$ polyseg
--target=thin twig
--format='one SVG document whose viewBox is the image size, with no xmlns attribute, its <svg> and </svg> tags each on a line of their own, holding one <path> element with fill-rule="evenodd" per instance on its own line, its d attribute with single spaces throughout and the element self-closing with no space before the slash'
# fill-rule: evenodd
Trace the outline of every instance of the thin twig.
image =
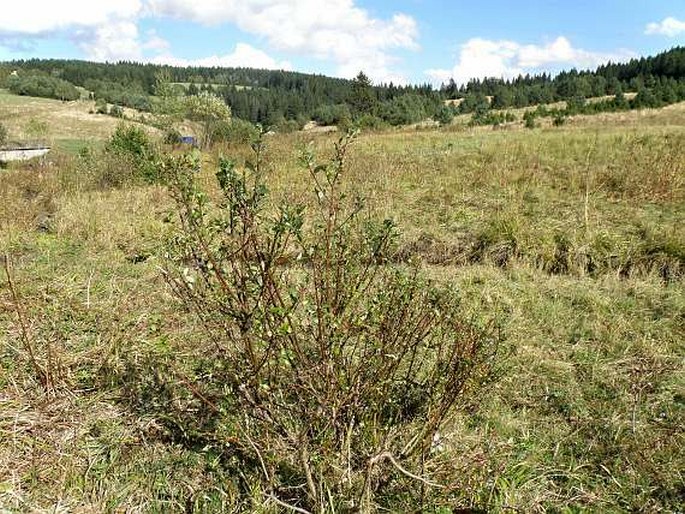
<svg viewBox="0 0 685 514">
<path fill-rule="evenodd" d="M 212 402 L 205 397 L 180 371 L 172 368 L 172 373 L 174 373 L 177 377 L 190 391 L 194 396 L 200 400 L 211 409 L 214 413 L 219 414 L 221 413 L 220 409 Z"/>
<path fill-rule="evenodd" d="M 441 488 L 445 488 L 445 486 L 428 480 L 422 477 L 412 473 L 407 470 L 400 465 L 396 460 L 392 454 L 388 452 L 384 452 L 372 458 L 370 462 L 373 465 L 384 459 L 388 459 L 392 463 L 395 468 L 403 474 L 408 477 L 419 481 L 431 487 Z"/>
<path fill-rule="evenodd" d="M 268 484 L 272 484 L 272 481 L 267 469 L 264 461 L 262 457 L 261 453 L 256 445 L 249 436 L 246 430 L 242 430 L 243 434 L 250 444 L 257 455 L 266 479 Z"/>
<path fill-rule="evenodd" d="M 271 494 L 264 493 L 265 496 L 281 506 L 303 514 L 312 514 L 312 513 L 302 508 L 297 507 L 289 504 L 279 499 Z"/>
</svg>

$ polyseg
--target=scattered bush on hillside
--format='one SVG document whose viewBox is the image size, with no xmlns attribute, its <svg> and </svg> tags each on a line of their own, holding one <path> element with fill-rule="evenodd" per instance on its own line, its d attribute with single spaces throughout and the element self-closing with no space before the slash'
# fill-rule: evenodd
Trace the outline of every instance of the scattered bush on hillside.
<svg viewBox="0 0 685 514">
<path fill-rule="evenodd" d="M 164 132 L 163 140 L 164 144 L 173 145 L 179 145 L 182 141 L 182 135 L 178 129 L 172 127 L 171 128 L 167 128 Z"/>
<path fill-rule="evenodd" d="M 533 117 L 526 120 L 526 128 L 533 128 L 535 117 L 552 117 L 554 126 L 561 126 L 557 120 L 575 115 L 591 115 L 606 112 L 619 112 L 634 109 L 659 108 L 685 99 L 685 85 L 675 82 L 663 81 L 663 83 L 650 88 L 641 86 L 637 94 L 632 100 L 628 100 L 620 89 L 613 97 L 595 101 L 588 101 L 585 97 L 575 96 L 568 99 L 566 107 L 561 109 L 540 105 L 527 116 Z"/>
<path fill-rule="evenodd" d="M 378 116 L 386 122 L 394 126 L 404 125 L 421 122 L 434 115 L 440 109 L 440 102 L 426 96 L 411 94 L 406 94 L 394 98 L 379 105 L 377 112 Z"/>
<path fill-rule="evenodd" d="M 312 119 L 318 123 L 324 125 L 335 125 L 341 127 L 346 127 L 350 125 L 352 118 L 351 110 L 347 104 L 338 104 L 334 105 L 324 105 L 316 109 L 312 115 Z"/>
<path fill-rule="evenodd" d="M 105 114 L 105 115 L 109 113 L 109 111 L 107 103 L 104 99 L 100 98 L 96 100 L 95 105 L 95 113 L 100 114 Z"/>
<path fill-rule="evenodd" d="M 225 103 L 223 99 L 209 92 L 203 92 L 195 96 L 185 97 L 184 101 L 185 115 L 190 119 L 201 123 L 202 129 L 201 145 L 205 148 L 211 146 L 213 132 L 217 124 L 230 121 L 232 114 L 230 107 Z"/>
<path fill-rule="evenodd" d="M 80 98 L 80 92 L 73 84 L 64 80 L 46 74 L 38 73 L 25 75 L 24 74 L 11 76 L 7 79 L 8 90 L 13 93 L 18 95 L 49 98 L 57 99 L 65 101 L 72 101 Z"/>
<path fill-rule="evenodd" d="M 95 187 L 100 188 L 118 187 L 135 182 L 156 183 L 159 179 L 159 155 L 148 135 L 142 128 L 132 125 L 120 124 L 107 142 L 103 151 L 96 154 L 90 153 L 83 158 L 85 164 L 91 168 L 87 173 L 91 176 Z"/>
<path fill-rule="evenodd" d="M 490 109 L 490 103 L 485 95 L 481 94 L 468 94 L 464 96 L 462 101 L 457 108 L 459 113 L 463 114 L 481 111 L 481 112 L 486 111 Z"/>
<path fill-rule="evenodd" d="M 249 122 L 236 118 L 234 118 L 229 121 L 224 120 L 218 122 L 212 127 L 211 140 L 216 143 L 226 143 L 249 144 L 259 133 L 259 128 Z"/>
<path fill-rule="evenodd" d="M 277 117 L 269 126 L 274 130 L 280 133 L 292 133 L 297 131 L 302 130 L 305 124 L 305 120 L 301 118 L 299 119 L 287 119 L 282 116 Z"/>
<path fill-rule="evenodd" d="M 151 111 L 151 102 L 150 97 L 139 85 L 123 84 L 114 82 L 99 80 L 89 80 L 85 82 L 85 88 L 92 92 L 96 101 L 98 100 L 117 105 L 131 108 L 147 112 Z"/>
<path fill-rule="evenodd" d="M 124 116 L 124 112 L 123 108 L 117 105 L 113 105 L 110 109 L 109 111 L 109 115 L 110 115 L 117 118 L 123 118 Z"/>
<path fill-rule="evenodd" d="M 555 127 L 559 127 L 564 125 L 565 124 L 567 120 L 566 116 L 561 113 L 560 113 L 555 116 L 553 120 L 553 124 Z"/>
<path fill-rule="evenodd" d="M 2 145 L 6 143 L 8 139 L 8 131 L 4 124 L 3 126 L 0 122 L 0 145 Z"/>
<path fill-rule="evenodd" d="M 536 128 L 537 125 L 535 121 L 536 115 L 537 114 L 533 111 L 529 111 L 525 112 L 523 117 L 524 121 L 524 126 L 528 129 L 532 129 Z"/>
<path fill-rule="evenodd" d="M 388 127 L 388 124 L 381 118 L 377 116 L 367 114 L 359 117 L 355 119 L 354 124 L 357 128 L 375 130 L 380 130 Z"/>
<path fill-rule="evenodd" d="M 570 115 L 582 113 L 584 109 L 588 104 L 585 98 L 581 96 L 575 96 L 567 100 L 566 111 Z"/>
<path fill-rule="evenodd" d="M 484 126 L 489 125 L 498 126 L 506 123 L 515 121 L 516 119 L 515 115 L 509 112 L 500 112 L 488 110 L 486 111 L 478 111 L 474 113 L 469 123 L 469 126 Z"/>
<path fill-rule="evenodd" d="M 419 270 L 385 264 L 397 232 L 391 221 L 370 222 L 363 214 L 363 201 L 344 192 L 345 161 L 352 136 L 341 138 L 331 161 L 319 165 L 311 151 L 302 156 L 315 190 L 311 211 L 302 205 L 284 204 L 275 212 L 265 205 L 268 195 L 262 162 L 263 142 L 254 142 L 255 160 L 239 171 L 231 160 L 221 160 L 217 177 L 224 198 L 215 206 L 195 182 L 199 163 L 190 157 L 167 159 L 164 169 L 179 210 L 180 229 L 168 248 L 167 282 L 185 307 L 200 318 L 213 348 L 198 349 L 198 382 L 160 385 L 167 393 L 170 387 L 185 387 L 193 399 L 184 410 L 177 401 L 164 404 L 165 417 L 186 434 L 202 434 L 202 442 L 235 470 L 246 497 L 260 490 L 264 501 L 315 512 L 366 512 L 378 505 L 394 511 L 426 505 L 444 490 L 433 481 L 440 472 L 440 431 L 446 419 L 465 405 L 465 399 L 487 379 L 499 338 L 496 332 L 465 320 L 454 291 L 442 289 L 420 277 Z"/>
<path fill-rule="evenodd" d="M 455 114 L 454 109 L 448 106 L 442 106 L 438 111 L 435 116 L 435 120 L 442 126 L 451 124 L 454 118 Z"/>
<path fill-rule="evenodd" d="M 72 172 L 64 175 L 65 188 L 72 190 L 104 190 L 144 183 L 155 183 L 160 180 L 159 167 L 160 158 L 157 149 L 146 132 L 137 126 L 120 124 L 101 150 L 90 147 L 84 147 L 79 153 Z"/>
</svg>

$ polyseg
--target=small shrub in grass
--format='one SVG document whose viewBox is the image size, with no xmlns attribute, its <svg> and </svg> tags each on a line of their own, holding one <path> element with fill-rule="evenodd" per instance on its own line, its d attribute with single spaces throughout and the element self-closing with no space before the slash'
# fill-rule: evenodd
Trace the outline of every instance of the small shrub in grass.
<svg viewBox="0 0 685 514">
<path fill-rule="evenodd" d="M 0 122 L 0 145 L 2 145 L 6 143 L 8 139 L 8 131 L 6 127 L 2 124 Z"/>
<path fill-rule="evenodd" d="M 212 129 L 211 140 L 216 143 L 226 143 L 249 144 L 258 135 L 259 131 L 257 127 L 248 121 L 242 120 L 238 118 L 233 118 L 229 120 L 217 122 Z"/>
<path fill-rule="evenodd" d="M 521 250 L 521 230 L 517 218 L 513 216 L 509 217 L 500 216 L 489 220 L 483 228 L 477 233 L 471 246 L 469 260 L 472 262 L 491 262 L 500 267 L 506 267 L 512 259 L 520 256 Z"/>
<path fill-rule="evenodd" d="M 163 140 L 165 144 L 172 145 L 179 145 L 182 141 L 182 135 L 178 129 L 171 127 L 164 130 L 164 136 Z"/>
<path fill-rule="evenodd" d="M 120 170 L 122 176 L 127 174 L 135 179 L 141 179 L 146 182 L 153 183 L 159 180 L 158 166 L 159 158 L 158 153 L 148 135 L 142 128 L 132 125 L 120 124 L 105 145 L 105 153 L 112 157 L 121 159 L 123 167 L 129 166 L 130 170 Z M 110 171 L 117 173 L 116 169 Z M 114 179 L 114 183 L 120 182 Z"/>
<path fill-rule="evenodd" d="M 61 174 L 62 186 L 65 190 L 75 191 L 98 190 L 105 190 L 122 187 L 136 181 L 135 165 L 132 157 L 101 150 L 95 150 L 91 148 L 85 148 L 78 156 L 70 173 Z"/>
<path fill-rule="evenodd" d="M 34 140 L 42 140 L 47 136 L 48 132 L 48 124 L 44 121 L 33 118 L 29 119 L 24 128 L 24 131 L 27 138 Z"/>
<path fill-rule="evenodd" d="M 109 111 L 107 103 L 104 99 L 100 98 L 96 100 L 95 105 L 95 113 L 100 114 L 108 114 Z"/>
<path fill-rule="evenodd" d="M 373 130 L 381 130 L 387 128 L 388 124 L 381 118 L 377 116 L 370 114 L 365 114 L 360 116 L 354 120 L 354 125 L 359 128 Z"/>
<path fill-rule="evenodd" d="M 141 183 L 154 183 L 160 181 L 159 168 L 160 157 L 157 150 L 146 132 L 141 128 L 131 125 L 120 124 L 102 149 L 95 149 L 91 147 L 84 147 L 79 152 L 72 168 L 69 173 L 62 173 L 60 177 L 63 187 L 70 191 L 87 190 L 103 190 Z"/>
<path fill-rule="evenodd" d="M 220 161 L 217 177 L 223 196 L 219 205 L 212 203 L 195 181 L 198 164 L 191 157 L 169 158 L 163 168 L 178 208 L 180 229 L 169 245 L 166 278 L 177 298 L 200 319 L 212 348 L 197 351 L 199 380 L 187 387 L 205 408 L 175 411 L 174 427 L 194 427 L 206 443 L 237 462 L 246 496 L 260 490 L 258 501 L 313 512 L 360 512 L 380 507 L 396 511 L 419 508 L 443 490 L 432 478 L 442 469 L 435 443 L 445 422 L 488 377 L 499 340 L 496 330 L 466 321 L 453 291 L 436 287 L 410 266 L 389 266 L 386 257 L 397 232 L 391 221 L 369 222 L 361 199 L 347 193 L 344 184 L 345 160 L 353 135 L 340 139 L 331 160 L 321 165 L 310 151 L 302 156 L 313 185 L 313 207 L 285 203 L 277 208 L 267 203 L 261 139 L 253 144 L 256 158 L 243 169 L 226 159 Z"/>
<path fill-rule="evenodd" d="M 303 125 L 300 121 L 291 119 L 287 120 L 283 118 L 283 119 L 277 121 L 275 125 L 275 129 L 280 133 L 285 133 L 283 134 L 292 133 L 302 129 Z"/>
<path fill-rule="evenodd" d="M 123 108 L 117 105 L 113 105 L 108 113 L 112 116 L 118 118 L 123 118 L 124 116 L 124 112 Z"/>
<path fill-rule="evenodd" d="M 515 115 L 509 112 L 496 112 L 489 110 L 478 109 L 473 115 L 469 123 L 469 126 L 479 126 L 490 125 L 497 127 L 503 124 L 515 121 L 516 119 Z"/>
<path fill-rule="evenodd" d="M 567 118 L 561 112 L 554 117 L 553 122 L 553 126 L 558 127 L 565 125 Z"/>
</svg>

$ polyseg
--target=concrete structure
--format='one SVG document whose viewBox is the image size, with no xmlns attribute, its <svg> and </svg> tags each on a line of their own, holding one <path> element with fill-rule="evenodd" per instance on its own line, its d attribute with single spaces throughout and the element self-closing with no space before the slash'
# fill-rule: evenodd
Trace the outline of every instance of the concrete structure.
<svg viewBox="0 0 685 514">
<path fill-rule="evenodd" d="M 50 147 L 45 146 L 41 147 L 21 147 L 4 149 L 0 147 L 0 161 L 4 162 L 28 160 L 36 157 L 40 157 L 46 155 L 50 151 Z"/>
</svg>

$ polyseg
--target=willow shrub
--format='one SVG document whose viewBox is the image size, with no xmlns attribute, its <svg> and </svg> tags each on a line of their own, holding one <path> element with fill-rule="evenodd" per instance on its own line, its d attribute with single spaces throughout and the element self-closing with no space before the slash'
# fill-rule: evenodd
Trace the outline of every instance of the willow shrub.
<svg viewBox="0 0 685 514">
<path fill-rule="evenodd" d="M 461 312 L 454 291 L 438 287 L 422 277 L 418 269 L 391 265 L 387 258 L 397 231 L 391 221 L 369 222 L 362 201 L 345 192 L 345 158 L 354 135 L 349 133 L 336 144 L 334 158 L 320 165 L 310 151 L 302 159 L 314 189 L 313 206 L 285 204 L 278 208 L 268 202 L 262 140 L 252 143 L 256 159 L 240 170 L 232 160 L 221 160 L 216 176 L 223 196 L 217 204 L 195 182 L 200 163 L 190 157 L 169 158 L 163 167 L 178 207 L 179 229 L 169 246 L 166 277 L 174 293 L 187 309 L 198 315 L 213 350 L 197 350 L 202 377 L 187 385 L 206 407 L 206 421 L 198 420 L 202 408 L 186 412 L 186 422 L 202 426 L 238 464 L 245 495 L 264 501 L 309 512 L 355 512 L 372 510 L 377 506 L 397 509 L 401 500 L 417 506 L 445 490 L 435 480 L 442 445 L 435 444 L 444 424 L 489 377 L 500 335 L 491 325 L 471 323 Z"/>
</svg>

